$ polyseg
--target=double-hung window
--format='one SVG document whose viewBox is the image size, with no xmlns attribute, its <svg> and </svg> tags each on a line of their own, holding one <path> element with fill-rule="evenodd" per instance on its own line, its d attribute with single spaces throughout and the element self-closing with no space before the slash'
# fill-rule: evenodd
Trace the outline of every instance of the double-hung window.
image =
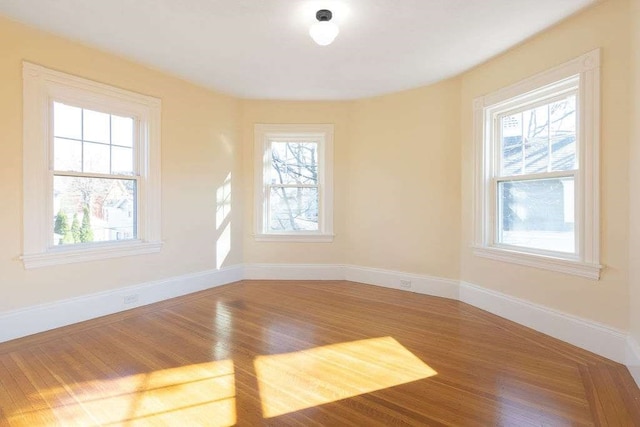
<svg viewBox="0 0 640 427">
<path fill-rule="evenodd" d="M 25 62 L 24 67 L 24 164 L 25 252 L 23 259 L 26 268 L 159 251 L 160 246 L 159 225 L 159 136 L 159 100 L 75 77 Z"/>
<path fill-rule="evenodd" d="M 599 51 L 594 51 L 561 66 L 475 101 L 476 150 L 476 234 L 475 251 L 477 255 L 594 278 L 599 278 L 598 247 L 598 211 Z"/>
<path fill-rule="evenodd" d="M 333 125 L 261 125 L 255 125 L 256 177 L 256 240 L 331 241 L 333 237 L 332 230 L 333 217 L 332 212 L 332 151 Z"/>
</svg>

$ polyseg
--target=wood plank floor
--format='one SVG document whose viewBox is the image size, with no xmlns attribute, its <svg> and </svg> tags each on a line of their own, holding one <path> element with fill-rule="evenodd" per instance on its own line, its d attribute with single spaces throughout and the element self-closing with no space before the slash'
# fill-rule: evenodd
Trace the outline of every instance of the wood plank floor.
<svg viewBox="0 0 640 427">
<path fill-rule="evenodd" d="M 269 425 L 387 426 L 394 425 L 443 426 L 640 426 L 640 392 L 625 367 L 460 302 L 348 282 L 255 282 L 245 281 L 0 344 L 0 426 L 176 425 L 180 426 Z"/>
</svg>

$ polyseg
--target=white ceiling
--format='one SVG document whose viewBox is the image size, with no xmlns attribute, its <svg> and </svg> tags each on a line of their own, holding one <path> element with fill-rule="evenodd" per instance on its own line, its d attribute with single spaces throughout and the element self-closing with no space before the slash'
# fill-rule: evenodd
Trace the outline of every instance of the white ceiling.
<svg viewBox="0 0 640 427">
<path fill-rule="evenodd" d="M 355 99 L 412 88 L 453 76 L 488 59 L 596 1 L 590 0 L 193 0 L 0 0 L 0 13 L 8 17 L 135 60 L 213 89 L 245 98 L 296 99 Z M 327 47 L 317 46 L 308 35 L 308 28 L 315 20 L 315 12 L 321 8 L 330 8 L 341 31 L 335 42 Z"/>
</svg>

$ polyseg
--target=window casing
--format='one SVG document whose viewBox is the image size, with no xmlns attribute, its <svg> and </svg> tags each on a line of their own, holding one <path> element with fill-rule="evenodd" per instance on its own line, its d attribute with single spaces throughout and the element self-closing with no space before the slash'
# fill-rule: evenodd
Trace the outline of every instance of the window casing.
<svg viewBox="0 0 640 427">
<path fill-rule="evenodd" d="M 330 242 L 333 238 L 333 180 L 332 173 L 333 125 L 273 125 L 257 124 L 255 128 L 256 177 L 255 194 L 255 203 L 256 241 L 281 241 Z"/>
<path fill-rule="evenodd" d="M 26 268 L 30 268 L 155 252 L 160 251 L 160 100 L 73 76 L 25 62 L 23 66 L 24 107 L 24 252 L 22 259 Z M 73 234 L 70 229 L 74 218 L 76 223 Z"/>
<path fill-rule="evenodd" d="M 560 66 L 474 101 L 474 123 L 476 159 L 474 210 L 475 230 L 474 253 L 479 256 L 597 279 L 601 268 L 599 261 L 599 196 L 598 192 L 599 98 L 599 49 Z"/>
</svg>

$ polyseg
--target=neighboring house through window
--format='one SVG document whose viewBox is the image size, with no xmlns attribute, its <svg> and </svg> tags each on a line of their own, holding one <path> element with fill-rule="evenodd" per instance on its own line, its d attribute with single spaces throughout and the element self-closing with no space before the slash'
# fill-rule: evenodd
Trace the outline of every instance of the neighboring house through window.
<svg viewBox="0 0 640 427">
<path fill-rule="evenodd" d="M 256 240 L 331 241 L 333 238 L 333 183 L 332 171 L 333 125 L 271 125 L 257 124 L 255 128 L 256 174 Z"/>
<path fill-rule="evenodd" d="M 598 185 L 599 97 L 599 51 L 594 51 L 563 65 L 481 98 L 475 100 L 476 164 L 476 187 L 475 206 L 476 224 L 475 253 L 481 256 L 594 278 L 599 278 L 599 208 Z"/>
<path fill-rule="evenodd" d="M 26 268 L 159 251 L 160 247 L 160 169 L 160 100 L 51 70 L 24 62 L 24 135 L 25 253 L 23 258 Z"/>
</svg>

